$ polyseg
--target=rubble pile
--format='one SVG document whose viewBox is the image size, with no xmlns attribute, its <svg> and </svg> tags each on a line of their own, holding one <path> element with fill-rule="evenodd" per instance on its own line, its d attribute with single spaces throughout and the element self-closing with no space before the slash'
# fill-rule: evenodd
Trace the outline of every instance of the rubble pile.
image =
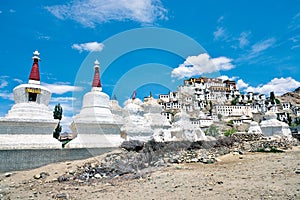
<svg viewBox="0 0 300 200">
<path fill-rule="evenodd" d="M 152 140 L 147 142 L 133 141 L 127 141 L 121 145 L 124 151 L 117 153 L 108 154 L 104 159 L 93 163 L 86 163 L 85 165 L 77 167 L 77 170 L 66 173 L 58 178 L 58 182 L 73 181 L 80 183 L 98 181 L 101 179 L 110 179 L 120 177 L 127 179 L 130 178 L 138 178 L 143 177 L 147 174 L 156 170 L 174 163 L 198 163 L 210 164 L 218 161 L 218 157 L 229 153 L 244 154 L 244 152 L 252 152 L 259 151 L 262 149 L 287 149 L 298 144 L 297 140 L 283 137 L 263 137 L 262 135 L 254 134 L 234 134 L 228 137 L 220 137 L 213 141 L 203 141 L 189 142 L 191 141 L 156 142 Z"/>
</svg>

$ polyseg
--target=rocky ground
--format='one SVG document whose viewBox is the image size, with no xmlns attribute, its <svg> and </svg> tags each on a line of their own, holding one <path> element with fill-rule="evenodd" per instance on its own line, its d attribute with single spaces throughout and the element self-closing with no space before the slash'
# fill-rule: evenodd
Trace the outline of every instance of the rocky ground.
<svg viewBox="0 0 300 200">
<path fill-rule="evenodd" d="M 152 142 L 145 144 L 134 141 L 123 145 L 127 150 L 121 149 L 101 156 L 80 161 L 76 161 L 54 164 L 31 170 L 2 174 L 0 180 L 0 199 L 203 199 L 300 199 L 300 147 L 295 145 L 299 143 L 285 138 L 276 138 L 271 140 L 258 135 L 238 135 L 226 138 L 222 138 L 212 142 L 192 142 L 158 143 Z"/>
</svg>

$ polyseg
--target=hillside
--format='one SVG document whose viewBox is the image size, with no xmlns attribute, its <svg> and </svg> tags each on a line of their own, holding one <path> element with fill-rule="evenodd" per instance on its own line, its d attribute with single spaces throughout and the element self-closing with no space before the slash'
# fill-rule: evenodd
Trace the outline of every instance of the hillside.
<svg viewBox="0 0 300 200">
<path fill-rule="evenodd" d="M 279 97 L 276 97 L 282 102 L 289 102 L 293 105 L 295 106 L 299 106 L 300 108 L 300 87 L 298 88 L 293 92 L 290 92 L 286 93 Z"/>
</svg>

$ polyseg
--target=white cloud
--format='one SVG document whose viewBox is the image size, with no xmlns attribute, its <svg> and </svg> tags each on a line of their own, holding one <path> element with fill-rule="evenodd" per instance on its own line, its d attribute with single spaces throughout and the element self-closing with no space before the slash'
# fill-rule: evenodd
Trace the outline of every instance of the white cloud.
<svg viewBox="0 0 300 200">
<path fill-rule="evenodd" d="M 295 45 L 291 47 L 291 50 L 295 49 L 300 48 L 300 44 L 296 45 Z"/>
<path fill-rule="evenodd" d="M 167 11 L 163 6 L 160 0 L 117 0 L 119 1 L 111 0 L 102 1 L 96 0 L 79 0 L 63 5 L 48 6 L 44 7 L 55 16 L 60 19 L 71 19 L 76 21 L 85 26 L 89 27 L 93 27 L 97 24 L 113 21 L 122 21 L 129 20 L 147 24 L 155 22 L 158 19 L 167 19 L 166 15 Z"/>
<path fill-rule="evenodd" d="M 0 87 L 1 88 L 3 88 L 7 86 L 8 84 L 9 83 L 5 80 L 1 80 Z"/>
<path fill-rule="evenodd" d="M 288 28 L 290 31 L 294 31 L 300 28 L 300 12 L 299 12 L 295 15 L 294 15 L 288 27 Z"/>
<path fill-rule="evenodd" d="M 299 87 L 300 87 L 300 82 L 299 82 L 294 79 L 290 77 L 286 77 L 288 78 L 275 78 L 273 79 L 268 83 L 264 85 L 260 85 L 256 87 L 254 87 L 250 86 L 245 89 L 246 92 L 256 92 L 264 94 L 269 94 L 272 90 L 277 95 L 281 95 L 287 92 L 293 91 L 295 89 Z"/>
<path fill-rule="evenodd" d="M 15 78 L 15 79 L 12 80 L 15 81 L 20 84 L 24 83 L 23 82 L 23 80 Z"/>
<path fill-rule="evenodd" d="M 174 77 L 181 79 L 181 78 L 190 77 L 203 74 L 206 73 L 210 73 L 215 72 L 221 70 L 229 70 L 233 68 L 235 67 L 233 66 L 231 62 L 232 60 L 226 57 L 210 58 L 210 56 L 206 53 L 202 53 L 204 54 L 200 54 L 197 56 L 190 56 L 185 60 L 183 64 L 181 64 L 176 68 L 172 71 L 171 76 Z"/>
<path fill-rule="evenodd" d="M 239 43 L 239 47 L 242 48 L 243 48 L 249 44 L 249 42 L 248 38 L 250 34 L 250 32 L 243 32 L 239 35 L 241 36 L 238 38 Z"/>
<path fill-rule="evenodd" d="M 52 93 L 57 94 L 63 94 L 69 92 L 80 91 L 83 89 L 80 87 L 69 85 L 54 83 L 56 84 L 50 84 L 42 83 L 42 85 L 43 85 L 52 91 Z"/>
<path fill-rule="evenodd" d="M 217 27 L 217 28 L 216 32 L 215 30 L 213 34 L 214 36 L 214 40 L 222 40 L 227 38 L 227 35 L 225 29 L 222 27 Z"/>
<path fill-rule="evenodd" d="M 13 93 L 9 93 L 5 91 L 1 92 L 0 93 L 0 98 L 10 100 L 14 101 L 12 100 L 14 100 Z"/>
<path fill-rule="evenodd" d="M 80 52 L 84 51 L 95 52 L 97 51 L 98 52 L 102 51 L 104 47 L 104 44 L 96 42 L 89 42 L 87 43 L 78 44 L 74 44 L 73 43 L 72 48 L 80 51 Z"/>
<path fill-rule="evenodd" d="M 246 88 L 250 85 L 246 83 L 241 79 L 239 79 L 236 83 L 237 88 L 239 89 Z"/>
<path fill-rule="evenodd" d="M 218 78 L 224 80 L 232 80 L 232 81 L 237 79 L 239 77 L 233 76 L 235 77 L 229 77 L 226 75 L 222 75 L 216 78 Z"/>
<path fill-rule="evenodd" d="M 74 101 L 77 99 L 74 97 L 52 97 L 51 100 L 51 102 L 55 103 L 56 101 L 57 103 L 64 102 Z"/>
<path fill-rule="evenodd" d="M 261 52 L 266 50 L 267 49 L 271 47 L 275 44 L 276 40 L 275 38 L 271 38 L 255 43 L 256 44 L 252 45 L 251 54 L 257 54 Z"/>
<path fill-rule="evenodd" d="M 217 21 L 219 23 L 220 23 L 224 20 L 224 16 L 220 16 Z"/>
<path fill-rule="evenodd" d="M 265 40 L 260 41 L 252 45 L 250 50 L 245 54 L 241 57 L 235 60 L 237 62 L 249 61 L 254 59 L 260 56 L 267 50 L 275 45 L 276 41 L 277 40 L 273 37 Z"/>
</svg>

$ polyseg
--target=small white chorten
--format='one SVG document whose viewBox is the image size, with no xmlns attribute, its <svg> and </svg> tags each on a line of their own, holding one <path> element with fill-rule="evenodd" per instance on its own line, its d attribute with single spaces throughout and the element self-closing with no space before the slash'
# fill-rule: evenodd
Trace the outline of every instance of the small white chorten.
<svg viewBox="0 0 300 200">
<path fill-rule="evenodd" d="M 149 123 L 145 118 L 144 115 L 144 111 L 142 107 L 142 101 L 134 96 L 136 96 L 136 94 L 134 91 L 133 97 L 124 102 L 124 124 L 121 129 L 124 134 L 126 135 L 126 139 L 129 140 L 136 140 L 147 141 L 151 139 L 153 134 L 153 131 Z"/>
<path fill-rule="evenodd" d="M 261 129 L 263 134 L 267 136 L 272 136 L 276 135 L 281 136 L 286 136 L 290 137 L 291 136 L 291 132 L 289 127 L 288 124 L 285 123 L 278 120 L 277 121 L 277 117 L 275 113 L 271 111 L 267 111 L 265 115 L 265 120 L 263 120 L 260 124 Z"/>
<path fill-rule="evenodd" d="M 248 130 L 248 133 L 255 134 L 262 134 L 262 131 L 258 123 L 254 121 L 253 120 L 250 124 L 250 126 Z"/>
</svg>

